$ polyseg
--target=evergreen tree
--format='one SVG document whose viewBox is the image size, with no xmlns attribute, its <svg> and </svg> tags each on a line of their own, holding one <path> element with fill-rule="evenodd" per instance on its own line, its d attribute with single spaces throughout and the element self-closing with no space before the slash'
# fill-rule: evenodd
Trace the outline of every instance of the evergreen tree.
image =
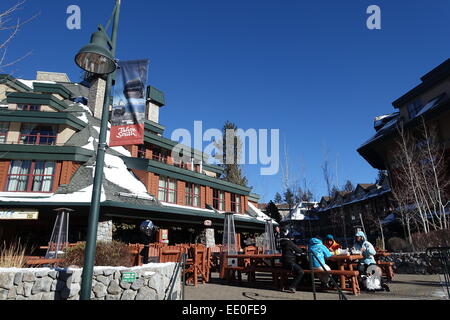
<svg viewBox="0 0 450 320">
<path fill-rule="evenodd" d="M 277 192 L 275 196 L 274 201 L 277 205 L 278 204 L 282 203 L 283 200 L 281 195 L 279 195 L 281 194 Z"/>
<path fill-rule="evenodd" d="M 248 185 L 248 180 L 244 175 L 240 164 L 240 160 L 242 156 L 242 142 L 240 137 L 236 135 L 237 126 L 233 123 L 227 120 L 223 128 L 223 140 L 215 143 L 216 148 L 220 151 L 215 157 L 221 162 L 221 166 L 224 168 L 224 174 L 222 178 L 224 180 L 236 184 L 247 187 Z"/>
<path fill-rule="evenodd" d="M 273 201 L 270 201 L 266 208 L 267 214 L 267 215 L 273 219 L 278 223 L 280 223 L 282 218 L 281 214 L 280 214 L 278 209 L 276 205 Z"/>
<path fill-rule="evenodd" d="M 292 210 L 296 203 L 296 197 L 293 191 L 289 188 L 287 188 L 287 189 L 284 193 L 284 202 L 289 205 L 289 209 Z"/>
</svg>

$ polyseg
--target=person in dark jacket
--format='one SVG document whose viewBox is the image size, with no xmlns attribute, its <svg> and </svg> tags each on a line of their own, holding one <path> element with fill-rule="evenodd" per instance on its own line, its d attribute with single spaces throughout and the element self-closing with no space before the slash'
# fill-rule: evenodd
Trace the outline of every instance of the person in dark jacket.
<svg viewBox="0 0 450 320">
<path fill-rule="evenodd" d="M 280 240 L 280 245 L 282 253 L 282 258 L 281 260 L 284 268 L 291 270 L 294 274 L 294 280 L 286 291 L 290 293 L 295 293 L 298 285 L 303 277 L 304 273 L 303 269 L 301 267 L 297 262 L 297 256 L 304 254 L 304 251 L 297 247 L 289 236 L 289 229 L 284 229 L 282 232 L 282 236 Z"/>
<path fill-rule="evenodd" d="M 281 239 L 280 228 L 277 226 L 276 226 L 274 231 L 275 243 L 276 250 L 279 252 L 281 252 L 281 242 L 280 244 Z"/>
</svg>

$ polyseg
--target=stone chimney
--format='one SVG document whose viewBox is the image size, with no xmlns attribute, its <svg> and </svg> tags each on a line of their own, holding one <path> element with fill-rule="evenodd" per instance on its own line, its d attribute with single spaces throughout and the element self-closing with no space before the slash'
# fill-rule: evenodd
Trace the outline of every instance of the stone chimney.
<svg viewBox="0 0 450 320">
<path fill-rule="evenodd" d="M 42 71 L 37 71 L 36 81 L 41 81 L 60 82 L 69 83 L 71 82 L 67 74 L 65 73 L 50 72 Z"/>
<path fill-rule="evenodd" d="M 151 86 L 148 86 L 147 91 L 147 105 L 146 103 L 147 112 L 146 119 L 152 121 L 156 123 L 159 123 L 159 112 L 161 107 L 165 106 L 165 97 L 163 92 Z"/>
<path fill-rule="evenodd" d="M 89 109 L 93 112 L 95 118 L 101 119 L 102 115 L 106 86 L 106 81 L 100 78 L 96 78 L 92 80 L 90 90 L 89 89 L 88 105 Z"/>
</svg>

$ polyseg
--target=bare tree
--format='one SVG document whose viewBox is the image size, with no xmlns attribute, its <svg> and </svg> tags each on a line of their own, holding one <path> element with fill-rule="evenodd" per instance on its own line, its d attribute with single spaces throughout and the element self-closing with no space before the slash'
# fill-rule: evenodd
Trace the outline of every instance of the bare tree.
<svg viewBox="0 0 450 320">
<path fill-rule="evenodd" d="M 19 17 L 16 17 L 17 12 L 23 8 L 21 7 L 25 4 L 26 0 L 18 0 L 15 4 L 8 8 L 0 11 L 0 72 L 4 72 L 5 68 L 9 67 L 15 64 L 24 59 L 32 53 L 30 51 L 22 56 L 11 61 L 7 61 L 7 55 L 8 47 L 20 31 L 22 26 L 34 19 L 38 14 L 35 15 L 30 18 L 23 20 Z"/>
<path fill-rule="evenodd" d="M 322 167 L 323 174 L 326 185 L 327 186 L 328 196 L 332 197 L 332 187 L 333 189 L 332 181 L 333 179 L 331 169 L 329 163 L 329 153 L 327 149 L 324 154 L 324 161 Z"/>
<path fill-rule="evenodd" d="M 394 177 L 393 194 L 399 205 L 402 221 L 406 225 L 409 240 L 411 240 L 411 230 L 428 233 L 432 230 L 448 229 L 449 223 L 445 213 L 445 208 L 448 202 L 447 192 L 450 185 L 444 147 L 439 141 L 439 134 L 435 125 L 427 125 L 422 117 L 421 125 L 413 129 L 406 130 L 402 124 L 398 125 L 399 137 L 396 142 L 399 151 L 392 154 L 393 163 L 391 169 L 395 173 Z"/>
</svg>

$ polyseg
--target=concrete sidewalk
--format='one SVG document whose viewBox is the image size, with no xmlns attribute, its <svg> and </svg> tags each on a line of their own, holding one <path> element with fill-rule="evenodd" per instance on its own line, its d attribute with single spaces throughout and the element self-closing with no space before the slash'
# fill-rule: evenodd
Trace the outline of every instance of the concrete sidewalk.
<svg viewBox="0 0 450 320">
<path fill-rule="evenodd" d="M 300 291 L 295 294 L 285 293 L 274 289 L 270 278 L 263 279 L 255 284 L 251 284 L 247 283 L 245 277 L 242 284 L 229 284 L 219 279 L 217 274 L 213 274 L 211 283 L 207 284 L 199 284 L 198 289 L 191 286 L 185 286 L 185 300 L 245 300 L 249 301 L 254 300 L 313 300 L 313 295 L 312 291 Z M 448 298 L 444 289 L 441 283 L 439 275 L 396 275 L 395 280 L 388 284 L 391 292 L 381 292 L 369 293 L 363 292 L 358 296 L 354 296 L 350 293 L 346 294 L 349 300 L 444 300 Z M 337 291 L 317 292 L 317 300 L 339 300 Z"/>
</svg>

